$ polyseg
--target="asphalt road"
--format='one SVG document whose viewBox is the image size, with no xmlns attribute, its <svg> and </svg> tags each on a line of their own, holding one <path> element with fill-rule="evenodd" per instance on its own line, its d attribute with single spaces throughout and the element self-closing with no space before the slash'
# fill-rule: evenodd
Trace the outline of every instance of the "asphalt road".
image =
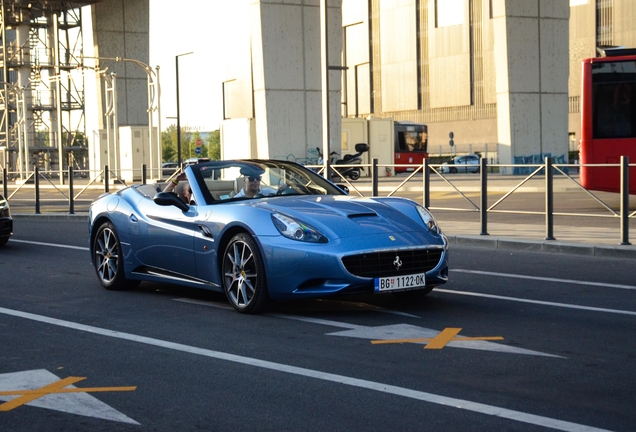
<svg viewBox="0 0 636 432">
<path fill-rule="evenodd" d="M 142 283 L 134 292 L 111 292 L 101 289 L 89 260 L 86 222 L 15 220 L 15 235 L 0 252 L 0 430 L 7 431 L 173 431 L 177 430 L 254 431 L 453 431 L 634 430 L 636 390 L 636 283 L 636 268 L 630 260 L 456 247 L 452 249 L 450 282 L 419 301 L 404 303 L 390 296 L 345 298 L 283 303 L 267 314 L 246 317 L 232 310 L 222 295 L 161 284 Z"/>
</svg>

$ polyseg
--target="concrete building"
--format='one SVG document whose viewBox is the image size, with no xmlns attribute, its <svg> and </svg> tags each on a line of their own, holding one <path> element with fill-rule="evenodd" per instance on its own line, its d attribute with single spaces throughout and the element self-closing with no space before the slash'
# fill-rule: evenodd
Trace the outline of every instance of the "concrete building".
<svg viewBox="0 0 636 432">
<path fill-rule="evenodd" d="M 429 153 L 468 152 L 495 152 L 499 163 L 529 163 L 551 156 L 559 162 L 566 162 L 569 147 L 576 147 L 579 131 L 580 62 L 583 58 L 596 56 L 596 47 L 600 45 L 636 46 L 636 2 L 629 0 L 344 0 L 328 2 L 329 67 L 346 69 L 330 71 L 331 146 L 338 151 L 341 147 L 337 115 L 343 118 L 389 118 L 428 124 Z M 250 16 L 250 25 L 241 27 L 227 40 L 237 42 L 232 50 L 236 55 L 227 71 L 224 93 L 224 136 L 236 144 L 238 136 L 242 142 L 229 156 L 279 157 L 291 154 L 298 159 L 311 157 L 311 150 L 320 144 L 320 68 L 318 0 L 272 1 L 244 1 L 244 16 Z M 449 148 L 449 135 L 452 131 L 455 148 Z"/>
</svg>

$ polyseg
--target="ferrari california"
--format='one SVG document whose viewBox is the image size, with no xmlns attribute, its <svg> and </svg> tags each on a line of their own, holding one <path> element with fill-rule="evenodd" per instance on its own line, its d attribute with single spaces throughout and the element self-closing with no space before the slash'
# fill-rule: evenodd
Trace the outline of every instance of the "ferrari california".
<svg viewBox="0 0 636 432">
<path fill-rule="evenodd" d="M 208 162 L 187 166 L 177 185 L 151 184 L 134 185 L 113 193 L 102 195 L 91 204 L 89 214 L 89 243 L 91 256 L 98 280 L 105 289 L 116 290 L 132 288 L 142 281 L 163 282 L 224 292 L 230 304 L 240 313 L 258 313 L 279 301 L 347 294 L 392 294 L 410 298 L 427 294 L 437 285 L 445 283 L 448 277 L 448 242 L 431 213 L 421 205 L 409 199 L 394 197 L 350 197 L 343 188 L 296 163 L 276 160 L 234 160 Z"/>
</svg>

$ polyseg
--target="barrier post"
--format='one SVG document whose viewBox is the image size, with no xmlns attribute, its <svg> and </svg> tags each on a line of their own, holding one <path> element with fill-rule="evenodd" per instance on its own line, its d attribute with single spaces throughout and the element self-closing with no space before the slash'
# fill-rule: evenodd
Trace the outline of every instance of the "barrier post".
<svg viewBox="0 0 636 432">
<path fill-rule="evenodd" d="M 545 157 L 545 188 L 546 194 L 545 198 L 546 206 L 546 235 L 545 240 L 555 240 L 553 233 L 553 175 L 552 162 L 550 157 Z"/>
<path fill-rule="evenodd" d="M 480 185 L 481 189 L 480 194 L 480 216 L 481 228 L 480 235 L 489 235 L 487 229 L 487 210 L 488 206 L 487 187 L 487 159 L 482 157 L 480 160 Z"/>
<path fill-rule="evenodd" d="M 372 162 L 372 196 L 377 198 L 378 194 L 378 159 L 374 158 Z"/>
<path fill-rule="evenodd" d="M 144 164 L 142 164 L 142 184 L 147 184 L 147 176 L 146 165 Z"/>
<path fill-rule="evenodd" d="M 3 170 L 3 195 L 6 199 L 8 196 L 8 183 L 7 185 L 8 179 L 8 171 L 6 167 L 4 167 Z"/>
<path fill-rule="evenodd" d="M 430 206 L 430 181 L 429 162 L 429 158 L 424 158 L 423 161 L 423 203 L 425 208 L 428 209 Z"/>
<path fill-rule="evenodd" d="M 36 164 L 34 167 L 34 177 L 35 199 L 35 214 L 40 214 L 40 201 L 39 180 L 39 170 Z"/>
<path fill-rule="evenodd" d="M 73 189 L 73 170 L 72 166 L 68 166 L 68 175 L 69 207 L 69 214 L 74 214 L 74 201 L 73 194 L 74 196 Z"/>
<path fill-rule="evenodd" d="M 621 184 L 620 191 L 620 223 L 621 241 L 620 245 L 632 245 L 629 241 L 629 156 L 621 156 L 620 163 L 621 164 L 620 169 Z"/>
<path fill-rule="evenodd" d="M 108 165 L 105 165 L 104 170 L 104 189 L 105 193 L 109 193 L 109 169 Z"/>
</svg>

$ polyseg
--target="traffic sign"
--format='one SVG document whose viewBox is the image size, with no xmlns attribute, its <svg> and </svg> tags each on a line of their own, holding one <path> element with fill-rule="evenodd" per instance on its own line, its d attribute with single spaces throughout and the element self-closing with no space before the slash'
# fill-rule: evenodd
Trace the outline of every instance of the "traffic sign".
<svg viewBox="0 0 636 432">
<path fill-rule="evenodd" d="M 197 147 L 201 147 L 202 143 L 202 141 L 200 138 L 196 140 L 196 145 Z"/>
<path fill-rule="evenodd" d="M 202 150 L 201 147 L 196 147 L 195 150 L 194 150 L 197 155 L 201 154 Z"/>
</svg>

